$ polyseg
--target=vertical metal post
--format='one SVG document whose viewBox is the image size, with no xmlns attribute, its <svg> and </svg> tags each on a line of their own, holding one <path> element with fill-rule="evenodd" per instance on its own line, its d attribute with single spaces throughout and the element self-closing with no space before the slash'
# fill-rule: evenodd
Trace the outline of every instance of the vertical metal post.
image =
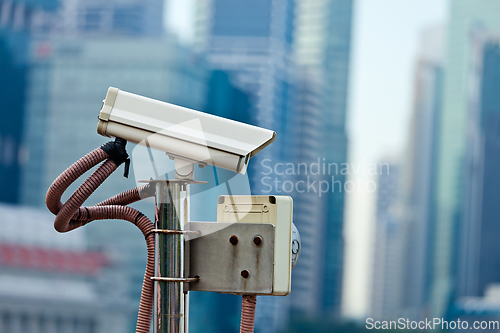
<svg viewBox="0 0 500 333">
<path fill-rule="evenodd" d="M 187 310 L 188 299 L 182 282 L 174 281 L 155 281 L 154 312 L 154 333 L 187 333 Z M 171 230 L 182 230 L 189 217 L 188 185 L 184 182 L 174 181 L 158 181 L 156 185 L 156 204 L 155 225 L 156 229 Z M 162 278 L 184 278 L 184 238 L 182 233 L 165 233 L 157 232 L 155 238 L 155 276 Z"/>
<path fill-rule="evenodd" d="M 182 184 L 181 193 L 181 203 L 182 201 L 181 214 L 182 228 L 184 229 L 185 224 L 190 221 L 190 187 L 189 183 Z M 189 331 L 189 288 L 183 288 L 184 306 L 184 325 L 183 332 L 188 333 Z M 185 275 L 188 270 L 186 267 L 187 264 L 184 260 L 186 257 L 183 252 L 182 270 Z M 182 236 L 183 251 L 185 251 L 185 243 L 184 236 Z"/>
</svg>

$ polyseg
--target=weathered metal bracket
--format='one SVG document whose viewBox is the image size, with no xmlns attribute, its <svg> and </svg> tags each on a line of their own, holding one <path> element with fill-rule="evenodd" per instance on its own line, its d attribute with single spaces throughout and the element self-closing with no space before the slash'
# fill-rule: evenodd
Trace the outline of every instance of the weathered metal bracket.
<svg viewBox="0 0 500 333">
<path fill-rule="evenodd" d="M 186 243 L 185 252 L 186 276 L 193 277 L 200 277 L 198 281 L 185 286 L 191 291 L 207 291 L 236 294 L 253 294 L 270 295 L 273 291 L 274 247 L 274 225 L 258 223 L 231 223 L 209 222 L 190 222 L 185 226 L 185 230 L 196 231 L 201 233 L 189 233 L 185 235 Z"/>
</svg>

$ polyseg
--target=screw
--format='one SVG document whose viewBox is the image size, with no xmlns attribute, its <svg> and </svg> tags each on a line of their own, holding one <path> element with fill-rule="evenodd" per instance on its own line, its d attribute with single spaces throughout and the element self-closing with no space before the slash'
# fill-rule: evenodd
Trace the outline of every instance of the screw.
<svg viewBox="0 0 500 333">
<path fill-rule="evenodd" d="M 254 244 L 258 246 L 261 245 L 261 244 L 263 240 L 261 236 L 255 236 L 253 240 Z"/>
<path fill-rule="evenodd" d="M 238 237 L 236 235 L 232 235 L 229 240 L 229 241 L 232 245 L 236 245 L 238 242 Z"/>
<path fill-rule="evenodd" d="M 241 276 L 246 279 L 247 278 L 249 277 L 249 274 L 248 270 L 245 270 L 241 271 Z"/>
</svg>

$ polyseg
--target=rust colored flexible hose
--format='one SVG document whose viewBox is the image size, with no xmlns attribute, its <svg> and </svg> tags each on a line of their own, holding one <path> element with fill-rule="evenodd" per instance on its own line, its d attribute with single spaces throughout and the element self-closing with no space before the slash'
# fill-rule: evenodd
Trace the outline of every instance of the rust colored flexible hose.
<svg viewBox="0 0 500 333">
<path fill-rule="evenodd" d="M 240 327 L 240 333 L 253 333 L 254 331 L 255 314 L 256 302 L 256 295 L 243 295 L 242 298 L 241 322 Z"/>
<path fill-rule="evenodd" d="M 126 205 L 154 195 L 153 189 L 146 185 L 126 191 L 93 206 L 87 207 L 80 207 L 84 202 L 117 167 L 117 165 L 104 150 L 100 147 L 86 155 L 72 165 L 56 178 L 48 190 L 46 197 L 46 205 L 51 212 L 56 215 L 54 226 L 58 232 L 67 232 L 82 226 L 91 221 L 109 219 L 122 219 L 135 224 L 145 236 L 148 252 L 146 269 L 143 283 L 136 330 L 137 333 L 149 333 L 150 329 L 154 293 L 152 277 L 154 273 L 154 241 L 153 224 L 148 218 L 138 211 Z M 70 197 L 64 204 L 60 200 L 63 193 L 74 181 L 87 171 L 106 159 Z"/>
</svg>

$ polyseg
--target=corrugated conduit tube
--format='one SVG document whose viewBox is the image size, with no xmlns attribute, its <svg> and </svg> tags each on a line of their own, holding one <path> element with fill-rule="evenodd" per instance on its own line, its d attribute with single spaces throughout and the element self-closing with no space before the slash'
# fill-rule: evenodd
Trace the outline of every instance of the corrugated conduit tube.
<svg viewBox="0 0 500 333">
<path fill-rule="evenodd" d="M 95 220 L 116 219 L 126 220 L 136 225 L 141 231 L 145 237 L 148 251 L 146 269 L 143 284 L 136 329 L 136 333 L 149 333 L 150 329 L 153 303 L 153 282 L 151 278 L 154 273 L 154 234 L 152 230 L 154 226 L 150 219 L 137 210 L 126 205 L 154 195 L 154 187 L 146 185 L 129 190 L 90 207 L 81 207 L 85 201 L 121 163 L 126 162 L 126 174 L 128 170 L 128 156 L 125 150 L 126 141 L 118 138 L 113 142 L 109 142 L 89 153 L 73 164 L 57 177 L 48 190 L 46 197 L 46 205 L 51 212 L 56 215 L 54 226 L 57 231 L 63 233 L 75 229 Z M 104 161 L 70 197 L 64 204 L 60 200 L 62 195 L 68 187 L 79 177 L 102 161 Z"/>
</svg>

